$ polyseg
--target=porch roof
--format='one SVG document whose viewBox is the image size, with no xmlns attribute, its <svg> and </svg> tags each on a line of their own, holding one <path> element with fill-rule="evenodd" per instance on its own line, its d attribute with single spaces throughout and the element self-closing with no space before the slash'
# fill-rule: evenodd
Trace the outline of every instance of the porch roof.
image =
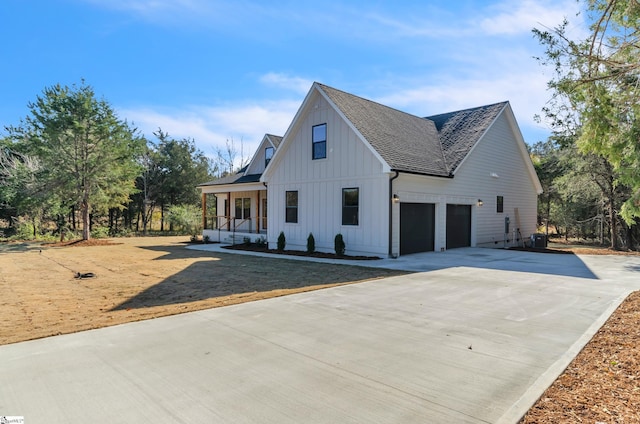
<svg viewBox="0 0 640 424">
<path fill-rule="evenodd" d="M 244 175 L 240 172 L 235 174 L 226 176 L 212 181 L 201 184 L 197 187 L 228 185 L 233 184 L 254 183 L 259 182 L 260 178 L 262 174 L 254 174 Z"/>
</svg>

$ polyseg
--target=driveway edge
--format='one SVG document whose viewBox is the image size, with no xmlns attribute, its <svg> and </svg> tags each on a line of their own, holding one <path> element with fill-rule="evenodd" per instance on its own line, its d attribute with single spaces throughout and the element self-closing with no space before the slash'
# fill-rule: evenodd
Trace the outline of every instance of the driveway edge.
<svg viewBox="0 0 640 424">
<path fill-rule="evenodd" d="M 513 424 L 518 423 L 538 400 L 547 388 L 551 386 L 587 344 L 615 311 L 633 291 L 630 290 L 613 301 L 609 307 L 598 317 L 575 343 L 554 363 L 541 375 L 536 380 L 522 396 L 496 421 L 496 424 Z"/>
</svg>

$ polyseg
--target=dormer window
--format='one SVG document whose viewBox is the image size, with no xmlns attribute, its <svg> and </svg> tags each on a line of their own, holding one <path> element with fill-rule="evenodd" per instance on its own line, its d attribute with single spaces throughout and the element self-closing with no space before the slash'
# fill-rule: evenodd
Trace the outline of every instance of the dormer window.
<svg viewBox="0 0 640 424">
<path fill-rule="evenodd" d="M 327 130 L 327 123 L 313 126 L 312 131 L 312 160 L 326 158 L 326 152 Z"/>
<path fill-rule="evenodd" d="M 273 156 L 274 152 L 274 148 L 272 147 L 266 147 L 265 150 L 265 168 L 269 163 Z"/>
</svg>

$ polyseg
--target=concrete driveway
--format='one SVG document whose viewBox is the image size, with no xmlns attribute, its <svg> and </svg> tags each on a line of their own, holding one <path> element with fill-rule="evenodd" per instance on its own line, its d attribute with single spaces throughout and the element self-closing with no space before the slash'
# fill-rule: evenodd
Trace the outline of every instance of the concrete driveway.
<svg viewBox="0 0 640 424">
<path fill-rule="evenodd" d="M 0 346 L 0 415 L 24 416 L 27 423 L 309 423 L 515 423 L 565 367 L 630 291 L 640 289 L 640 257 L 559 255 L 479 249 L 462 249 L 375 262 L 379 265 L 415 270 L 414 274 L 358 284 L 4 346 Z"/>
</svg>

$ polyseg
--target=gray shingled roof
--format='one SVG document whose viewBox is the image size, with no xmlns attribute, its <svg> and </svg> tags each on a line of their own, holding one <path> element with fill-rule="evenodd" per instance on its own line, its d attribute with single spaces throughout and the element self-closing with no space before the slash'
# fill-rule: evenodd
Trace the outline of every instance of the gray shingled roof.
<svg viewBox="0 0 640 424">
<path fill-rule="evenodd" d="M 509 102 L 504 102 L 421 118 L 322 84 L 316 84 L 364 137 L 393 170 L 436 176 L 449 177 L 467 155 L 476 143 L 506 106 Z M 200 186 L 255 182 L 259 180 L 259 174 L 243 176 L 242 172 L 203 184 Z M 267 134 L 277 148 L 283 137 Z"/>
<path fill-rule="evenodd" d="M 275 146 L 276 149 L 280 144 L 282 140 L 283 137 L 282 136 L 278 136 L 271 134 L 266 134 Z"/>
<path fill-rule="evenodd" d="M 389 165 L 392 169 L 407 172 L 439 176 L 449 176 L 450 173 L 445 161 L 437 130 L 433 122 L 380 104 L 318 83 L 322 90 Z"/>
<path fill-rule="evenodd" d="M 210 186 L 231 184 L 252 183 L 259 182 L 260 178 L 262 174 L 254 174 L 244 175 L 240 172 L 235 174 L 230 175 L 208 182 L 198 185 L 201 186 Z"/>
<path fill-rule="evenodd" d="M 456 169 L 472 148 L 506 106 L 508 102 L 499 103 L 453 112 L 426 117 L 428 119 L 434 122 L 438 131 L 446 162 L 449 167 L 452 171 Z"/>
<path fill-rule="evenodd" d="M 450 176 L 508 103 L 504 102 L 422 118 L 356 96 L 318 83 L 318 85 L 389 165 L 393 170 L 439 176 Z"/>
<path fill-rule="evenodd" d="M 198 185 L 199 187 L 206 186 L 222 185 L 227 184 L 231 184 L 235 183 L 242 177 L 242 173 L 238 172 L 238 173 L 228 175 L 224 177 L 216 179 L 212 181 L 206 182 Z"/>
</svg>

